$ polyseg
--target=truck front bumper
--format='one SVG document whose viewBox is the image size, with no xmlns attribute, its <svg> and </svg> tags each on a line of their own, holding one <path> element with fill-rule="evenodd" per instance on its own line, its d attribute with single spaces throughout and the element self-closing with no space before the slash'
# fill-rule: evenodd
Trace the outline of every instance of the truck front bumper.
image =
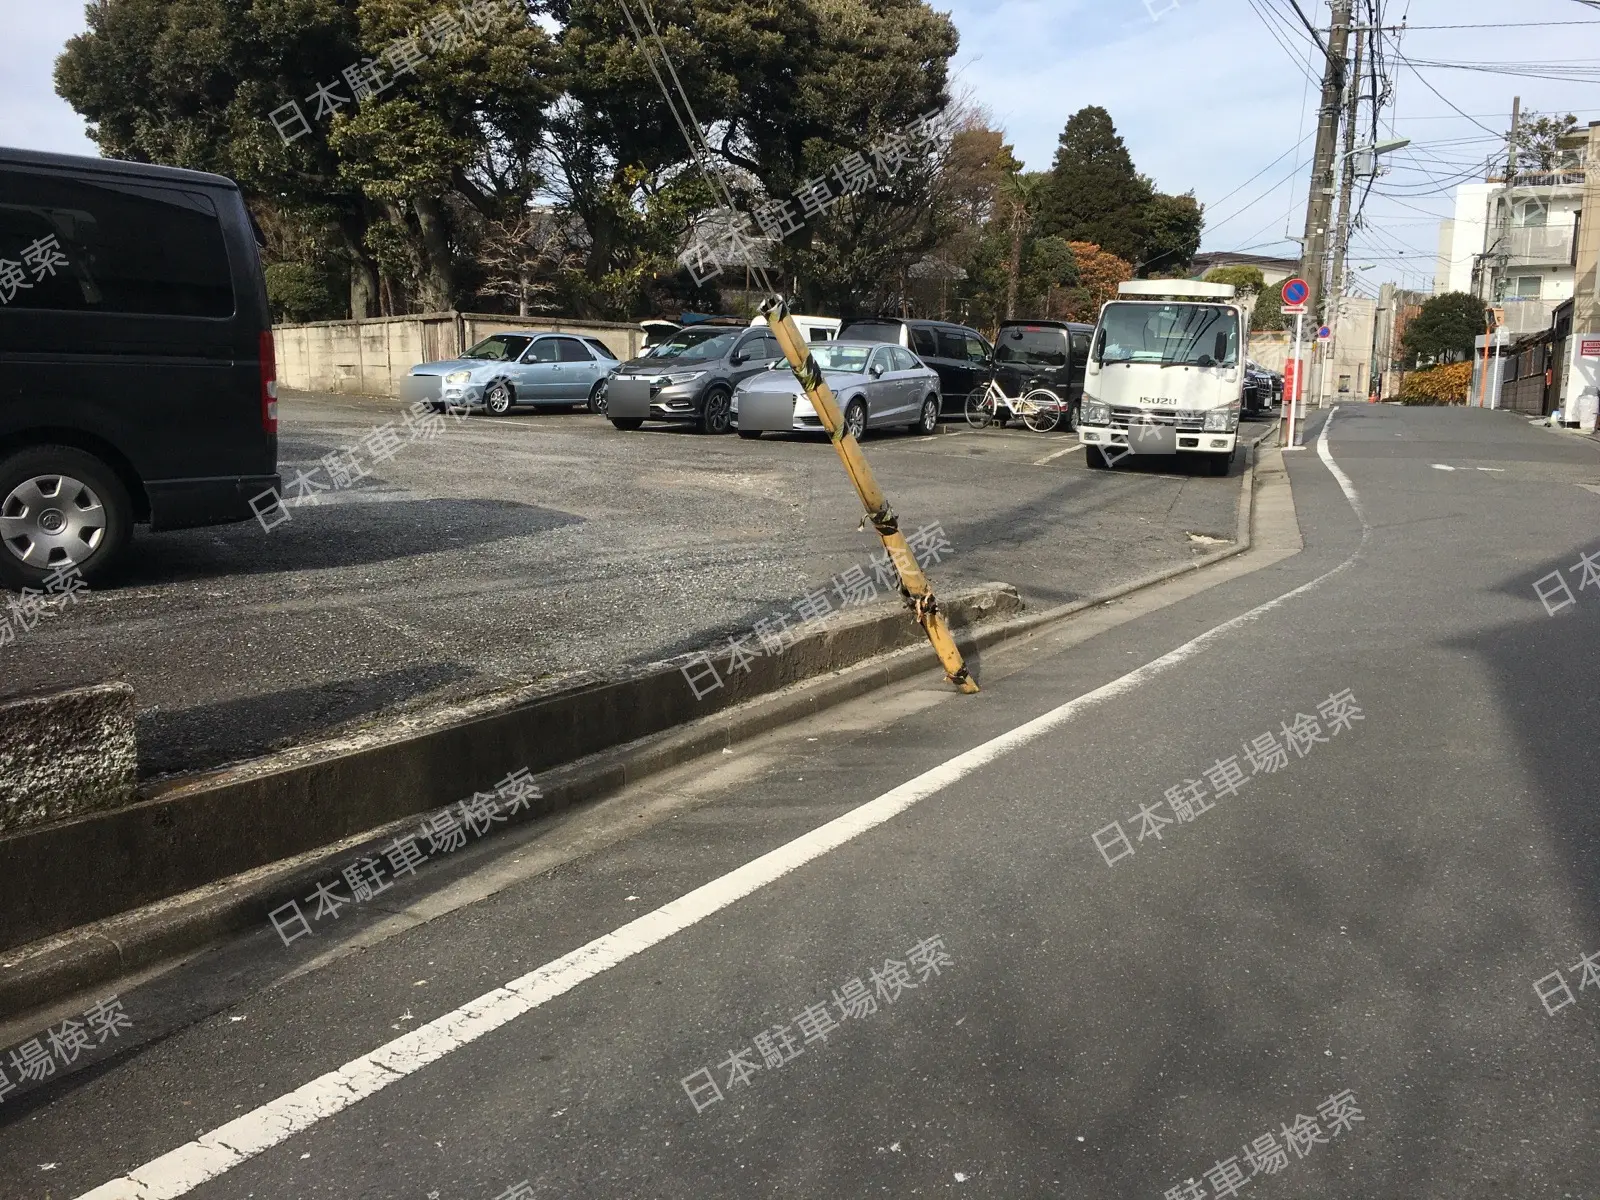
<svg viewBox="0 0 1600 1200">
<path fill-rule="evenodd" d="M 1176 431 L 1175 452 L 1233 455 L 1237 442 L 1237 433 L 1181 429 Z M 1141 449 L 1140 440 L 1135 436 L 1130 446 L 1130 432 L 1127 427 L 1113 426 L 1089 426 L 1080 424 L 1078 436 L 1085 445 L 1130 450 L 1134 453 L 1150 453 L 1149 448 Z"/>
</svg>

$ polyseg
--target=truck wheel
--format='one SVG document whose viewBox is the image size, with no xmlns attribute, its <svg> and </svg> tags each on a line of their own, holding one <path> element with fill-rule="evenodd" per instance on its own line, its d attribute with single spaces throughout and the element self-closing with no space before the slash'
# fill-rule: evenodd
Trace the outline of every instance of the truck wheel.
<svg viewBox="0 0 1600 1200">
<path fill-rule="evenodd" d="M 635 431 L 641 428 L 644 423 L 644 419 L 630 418 L 619 418 L 611 417 L 611 422 L 616 429 L 624 431 Z"/>
<path fill-rule="evenodd" d="M 47 578 L 66 567 L 76 566 L 84 580 L 92 586 L 101 584 L 115 568 L 132 536 L 133 506 L 127 490 L 116 473 L 98 459 L 73 447 L 48 445 L 25 448 L 0 461 L 0 586 L 43 589 Z"/>
<path fill-rule="evenodd" d="M 1109 469 L 1109 463 L 1103 450 L 1099 445 L 1093 444 L 1085 445 L 1086 464 L 1089 469 Z"/>
<path fill-rule="evenodd" d="M 1211 455 L 1210 474 L 1214 477 L 1226 477 L 1229 473 L 1233 456 L 1231 453 L 1226 455 Z"/>
</svg>

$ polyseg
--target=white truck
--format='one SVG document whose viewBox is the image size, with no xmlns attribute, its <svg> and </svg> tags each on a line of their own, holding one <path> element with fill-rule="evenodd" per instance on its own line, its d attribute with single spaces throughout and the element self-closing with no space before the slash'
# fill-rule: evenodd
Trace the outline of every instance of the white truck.
<svg viewBox="0 0 1600 1200">
<path fill-rule="evenodd" d="M 1192 456 L 1209 463 L 1212 474 L 1227 475 L 1234 452 L 1246 381 L 1245 357 L 1249 333 L 1249 310 L 1235 301 L 1236 289 L 1230 285 L 1184 280 L 1154 280 L 1121 283 L 1118 298 L 1102 306 L 1087 367 L 1078 431 L 1090 468 L 1107 468 L 1129 454 Z"/>
</svg>

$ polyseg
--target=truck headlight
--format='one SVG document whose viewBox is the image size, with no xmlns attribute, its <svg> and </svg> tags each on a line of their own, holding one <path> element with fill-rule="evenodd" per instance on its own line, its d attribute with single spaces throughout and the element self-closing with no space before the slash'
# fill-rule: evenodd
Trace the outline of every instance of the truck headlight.
<svg viewBox="0 0 1600 1200">
<path fill-rule="evenodd" d="M 1238 419 L 1238 410 L 1230 406 L 1229 408 L 1213 410 L 1206 413 L 1203 426 L 1205 432 L 1231 432 L 1237 427 Z"/>
<path fill-rule="evenodd" d="M 448 385 L 457 386 L 466 384 L 471 378 L 471 370 L 459 370 L 447 374 L 444 378 L 444 383 Z"/>
<path fill-rule="evenodd" d="M 1087 424 L 1098 425 L 1105 425 L 1110 423 L 1110 406 L 1103 402 L 1086 397 L 1082 402 L 1081 411 L 1081 420 Z"/>
</svg>

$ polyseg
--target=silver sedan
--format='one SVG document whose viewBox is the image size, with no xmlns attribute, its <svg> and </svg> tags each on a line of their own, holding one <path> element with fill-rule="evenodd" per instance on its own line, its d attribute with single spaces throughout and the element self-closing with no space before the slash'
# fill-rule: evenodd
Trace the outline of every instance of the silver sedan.
<svg viewBox="0 0 1600 1200">
<path fill-rule="evenodd" d="M 853 341 L 836 341 L 811 346 L 812 355 L 839 403 L 847 430 L 858 439 L 869 429 L 899 427 L 925 434 L 934 433 L 939 416 L 940 388 L 938 375 L 909 351 L 899 346 Z M 739 384 L 732 399 L 732 419 L 741 437 L 756 438 L 764 431 L 823 432 L 824 426 L 786 361 Z M 746 418 L 741 424 L 741 404 Z"/>
</svg>

